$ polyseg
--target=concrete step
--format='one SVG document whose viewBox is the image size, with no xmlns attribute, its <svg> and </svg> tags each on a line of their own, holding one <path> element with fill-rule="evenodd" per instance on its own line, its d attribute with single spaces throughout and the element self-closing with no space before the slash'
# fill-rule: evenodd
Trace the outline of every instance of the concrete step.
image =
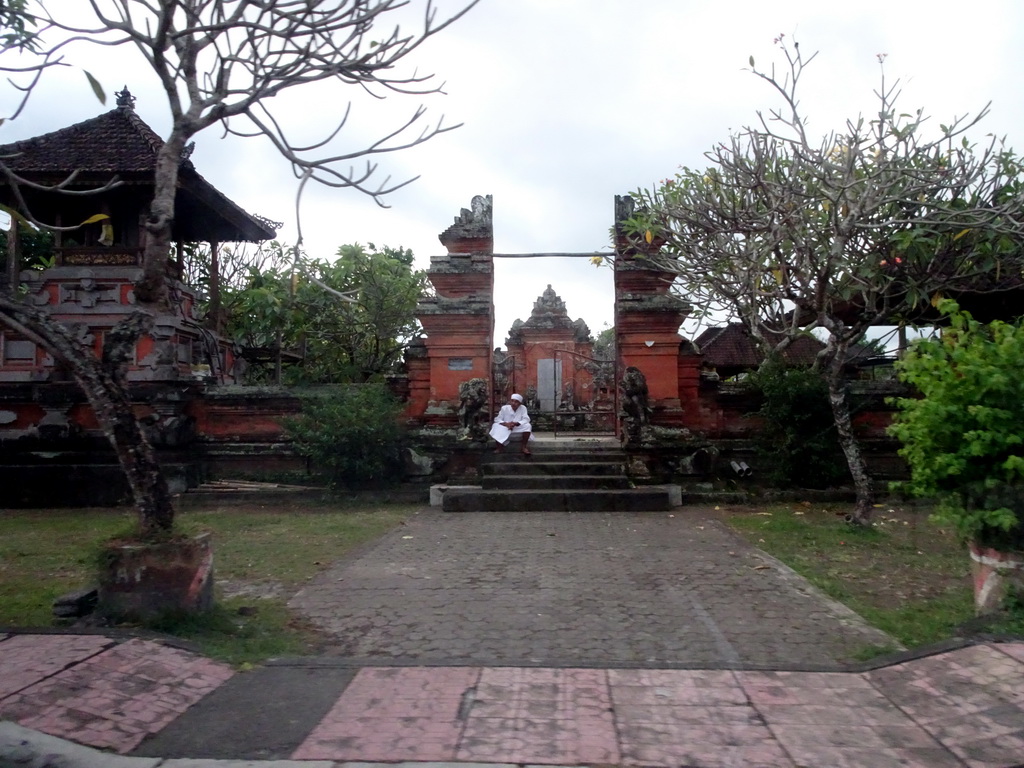
<svg viewBox="0 0 1024 768">
<path fill-rule="evenodd" d="M 519 451 L 508 448 L 503 453 L 494 453 L 484 457 L 484 463 L 500 463 L 504 461 L 519 461 L 523 460 L 553 462 L 579 462 L 583 461 L 596 463 L 623 462 L 627 459 L 622 451 L 597 451 L 593 452 L 583 451 L 544 450 L 531 447 L 532 455 L 525 459 Z"/>
<path fill-rule="evenodd" d="M 549 475 L 485 474 L 482 480 L 483 489 L 488 490 L 519 489 L 517 490 L 538 489 L 566 490 L 571 489 L 626 489 L 630 487 L 629 478 L 623 475 L 579 475 L 557 474 Z"/>
<path fill-rule="evenodd" d="M 584 461 L 562 462 L 552 462 L 540 460 L 540 456 L 527 459 L 518 459 L 514 461 L 506 461 L 486 463 L 481 466 L 481 470 L 484 476 L 497 475 L 519 475 L 524 476 L 549 475 L 576 475 L 615 476 L 624 474 L 624 464 L 620 462 L 592 462 Z"/>
<path fill-rule="evenodd" d="M 508 511 L 531 512 L 620 512 L 665 511 L 673 509 L 680 504 L 680 486 L 647 486 L 642 488 L 613 490 L 486 490 L 481 488 L 453 487 L 446 491 L 441 499 L 444 512 L 501 512 Z"/>
</svg>

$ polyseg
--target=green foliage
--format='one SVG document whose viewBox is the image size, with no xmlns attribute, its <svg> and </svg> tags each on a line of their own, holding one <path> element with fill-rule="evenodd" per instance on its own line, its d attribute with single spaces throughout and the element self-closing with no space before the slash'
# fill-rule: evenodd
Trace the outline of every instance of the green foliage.
<svg viewBox="0 0 1024 768">
<path fill-rule="evenodd" d="M 772 484 L 780 487 L 825 488 L 849 481 L 849 473 L 837 439 L 826 383 L 819 372 L 787 367 L 782 363 L 772 360 L 748 378 L 748 382 L 762 398 L 757 414 L 761 421 L 757 436 L 758 459 Z"/>
<path fill-rule="evenodd" d="M 317 469 L 326 473 L 333 485 L 354 486 L 377 483 L 386 479 L 400 476 L 401 451 L 404 441 L 404 432 L 399 422 L 402 407 L 382 383 L 333 388 L 329 396 L 305 399 L 302 416 L 287 421 L 286 428 L 300 454 L 311 459 Z"/>
<path fill-rule="evenodd" d="M 596 337 L 593 344 L 593 358 L 600 360 L 605 360 L 609 361 L 614 360 L 616 345 L 616 332 L 614 326 L 610 326 L 603 329 Z"/>
<path fill-rule="evenodd" d="M 14 49 L 23 50 L 35 50 L 38 44 L 36 34 L 33 28 L 38 25 L 38 19 L 26 10 L 26 0 L 0 0 L 0 50 Z"/>
<path fill-rule="evenodd" d="M 901 379 L 914 387 L 921 397 L 896 399 L 899 411 L 890 432 L 904 443 L 899 453 L 908 462 L 912 478 L 902 487 L 914 496 L 935 497 L 939 502 L 938 518 L 955 524 L 961 536 L 1001 548 L 1024 550 L 1024 436 L 1021 432 L 1024 409 L 1024 325 L 999 322 L 983 325 L 948 299 L 938 306 L 951 323 L 940 338 L 917 341 L 897 365 Z"/>
<path fill-rule="evenodd" d="M 39 229 L 26 225 L 20 225 L 19 230 L 19 244 L 21 268 L 39 270 L 54 266 L 54 236 L 52 231 Z M 0 235 L 0 272 L 6 269 L 8 246 L 7 236 Z"/>
<path fill-rule="evenodd" d="M 262 268 L 254 265 L 222 292 L 222 304 L 227 313 L 227 333 L 244 347 L 273 353 L 279 348 L 300 353 L 302 361 L 284 371 L 284 384 L 316 384 L 378 381 L 395 369 L 409 340 L 419 331 L 414 311 L 427 283 L 424 271 L 412 269 L 413 255 L 408 249 L 354 245 L 341 246 L 335 261 L 309 259 L 295 253 L 293 259 L 284 258 L 285 249 L 277 243 L 272 245 L 282 253 Z M 267 368 L 254 370 L 254 381 L 266 381 L 271 372 Z"/>
</svg>

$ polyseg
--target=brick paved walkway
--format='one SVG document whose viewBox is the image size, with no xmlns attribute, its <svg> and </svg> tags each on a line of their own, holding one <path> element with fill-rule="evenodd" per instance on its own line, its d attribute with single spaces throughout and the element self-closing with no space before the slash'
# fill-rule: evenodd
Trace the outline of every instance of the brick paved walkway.
<svg viewBox="0 0 1024 768">
<path fill-rule="evenodd" d="M 843 664 L 858 647 L 886 642 L 885 636 L 808 586 L 802 579 L 692 509 L 671 514 L 532 514 L 448 515 L 428 511 L 360 553 L 333 566 L 294 597 L 292 606 L 316 620 L 335 639 L 334 656 L 277 661 L 245 673 L 152 640 L 97 635 L 0 633 L 0 719 L 85 745 L 124 754 L 122 768 L 158 768 L 166 758 L 303 761 L 320 768 L 358 761 L 407 761 L 726 768 L 846 767 L 997 768 L 1024 765 L 1024 643 L 982 643 L 868 670 Z M 6 750 L 31 750 L 24 733 L 0 723 L 0 764 Z M 104 765 L 103 755 L 61 765 Z"/>
<path fill-rule="evenodd" d="M 922 768 L 1007 767 L 1024 760 L 1024 645 L 974 647 L 869 673 L 741 672 L 725 670 L 627 670 L 491 668 L 364 668 L 328 714 L 293 755 L 297 759 L 396 761 L 446 761 L 667 766 L 735 766 L 739 768 L 812 766 L 880 768 L 918 766 Z"/>
<path fill-rule="evenodd" d="M 364 553 L 328 569 L 289 602 L 334 637 L 330 654 L 365 660 L 400 659 L 422 663 L 594 665 L 774 666 L 780 668 L 833 667 L 869 645 L 894 646 L 892 639 L 814 589 L 786 567 L 740 540 L 717 521 L 704 519 L 700 509 L 687 508 L 671 513 L 511 513 L 465 514 L 423 513 Z"/>
<path fill-rule="evenodd" d="M 12 720 L 24 726 L 92 746 L 127 753 L 148 736 L 155 734 L 232 676 L 231 668 L 185 651 L 137 639 L 122 642 L 102 636 L 30 635 L 0 636 L 0 719 Z"/>
<path fill-rule="evenodd" d="M 267 759 L 309 761 L 324 767 L 359 761 L 471 762 L 564 765 L 604 764 L 701 768 L 818 768 L 1010 768 L 1024 758 L 1024 643 L 986 644 L 966 647 L 865 672 L 779 672 L 724 670 L 479 667 L 363 667 L 325 710 L 304 724 L 294 742 Z M 216 702 L 220 692 L 249 678 L 195 655 L 150 641 L 71 635 L 0 635 L 0 718 L 79 743 L 125 753 L 142 744 L 161 748 L 140 751 L 168 758 L 209 758 L 197 745 L 213 710 L 226 729 L 242 730 L 276 693 L 254 685 L 230 712 Z M 0 761 L 9 756 L 4 749 L 28 749 L 0 723 Z M 226 745 L 240 766 L 255 747 L 249 734 L 245 744 Z M 164 761 L 140 758 L 117 765 L 154 768 Z M 100 757 L 85 761 L 46 762 L 68 766 L 112 764 Z M 284 664 L 280 675 L 302 675 L 310 670 Z"/>
</svg>

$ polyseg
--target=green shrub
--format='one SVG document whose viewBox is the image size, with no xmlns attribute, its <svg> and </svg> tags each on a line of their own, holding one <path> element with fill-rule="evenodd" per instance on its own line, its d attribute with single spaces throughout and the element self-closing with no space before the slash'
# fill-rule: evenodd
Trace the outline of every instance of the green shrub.
<svg viewBox="0 0 1024 768">
<path fill-rule="evenodd" d="M 402 449 L 404 441 L 404 432 L 399 422 L 402 406 L 382 384 L 365 384 L 339 387 L 326 396 L 310 397 L 304 401 L 302 415 L 286 422 L 286 431 L 293 440 L 298 452 L 312 461 L 316 470 L 324 472 L 332 484 L 351 487 L 377 483 L 400 475 Z"/>
<path fill-rule="evenodd" d="M 54 266 L 54 235 L 52 231 L 35 229 L 34 227 L 22 224 L 19 228 L 20 269 L 29 269 L 40 270 Z M 8 241 L 6 236 L 0 236 L 0 275 L 7 269 L 7 261 Z"/>
<path fill-rule="evenodd" d="M 769 482 L 780 487 L 825 488 L 849 482 L 849 471 L 838 442 L 825 379 L 818 373 L 810 370 L 786 367 L 783 363 L 772 361 L 747 379 L 762 400 L 757 415 L 762 421 L 755 440 L 759 464 Z"/>
<path fill-rule="evenodd" d="M 1019 322 L 982 324 L 948 300 L 938 305 L 951 323 L 940 338 L 921 340 L 914 344 L 897 367 L 902 380 L 912 385 L 921 397 L 895 399 L 900 410 L 889 432 L 904 442 L 899 454 L 908 462 L 912 477 L 900 488 L 918 497 L 935 497 L 939 503 L 937 518 L 954 524 L 962 537 L 1002 549 L 1024 549 L 1024 431 L 1024 328 Z"/>
</svg>

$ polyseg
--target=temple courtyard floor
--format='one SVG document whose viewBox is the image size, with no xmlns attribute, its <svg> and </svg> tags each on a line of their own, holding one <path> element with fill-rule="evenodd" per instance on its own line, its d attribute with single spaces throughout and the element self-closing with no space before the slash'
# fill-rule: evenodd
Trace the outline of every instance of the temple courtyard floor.
<svg viewBox="0 0 1024 768">
<path fill-rule="evenodd" d="M 334 563 L 289 599 L 292 609 L 317 625 L 327 641 L 318 657 L 275 659 L 254 668 L 233 669 L 159 637 L 112 632 L 0 631 L 0 766 L 196 766 L 210 763 L 325 766 L 360 763 L 419 763 L 753 767 L 1014 766 L 1024 764 L 1024 642 L 956 642 L 862 662 L 853 661 L 862 648 L 895 643 L 772 558 L 745 543 L 704 509 L 683 507 L 669 513 L 519 513 L 447 514 L 427 509 L 369 546 Z"/>
</svg>

